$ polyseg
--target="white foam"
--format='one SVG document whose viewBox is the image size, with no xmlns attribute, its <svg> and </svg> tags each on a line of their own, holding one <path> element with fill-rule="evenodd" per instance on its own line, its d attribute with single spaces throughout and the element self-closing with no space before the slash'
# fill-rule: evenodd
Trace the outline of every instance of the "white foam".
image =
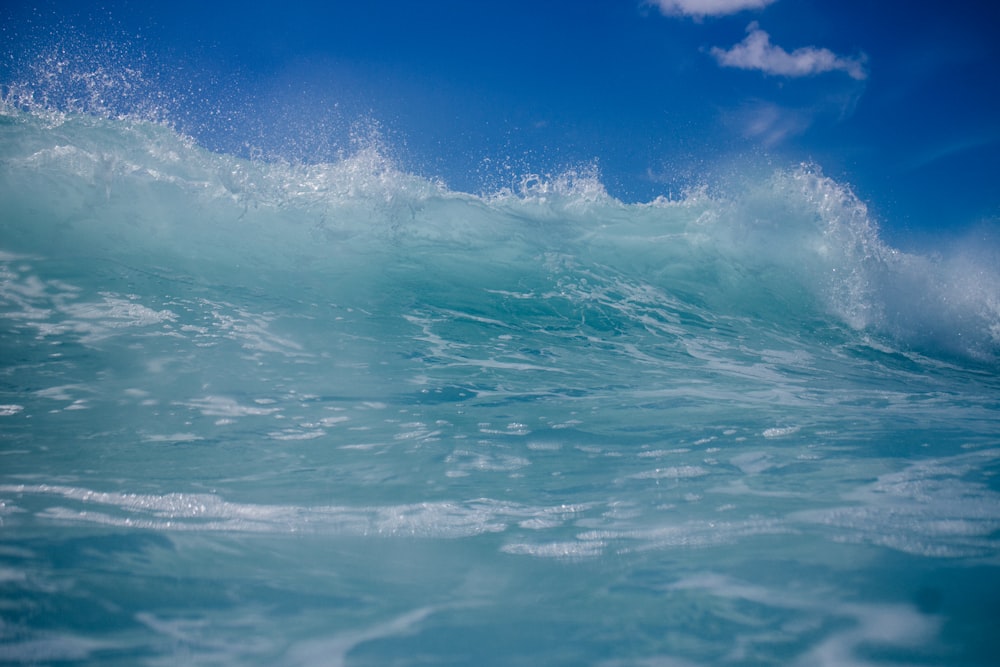
<svg viewBox="0 0 1000 667">
<path fill-rule="evenodd" d="M 732 464 L 736 466 L 746 474 L 757 474 L 775 466 L 771 456 L 765 452 L 744 452 L 730 459 Z"/>
<path fill-rule="evenodd" d="M 902 470 L 881 475 L 875 482 L 858 488 L 845 497 L 853 504 L 827 509 L 802 510 L 789 516 L 790 520 L 820 524 L 835 529 L 834 539 L 873 544 L 916 555 L 943 558 L 976 557 L 995 553 L 996 545 L 993 535 L 1000 529 L 1000 494 L 979 483 L 962 479 L 982 465 L 1000 457 L 1000 450 L 979 450 L 950 457 L 911 463 Z"/>
<path fill-rule="evenodd" d="M 789 426 L 785 427 L 774 427 L 766 429 L 761 434 L 766 438 L 778 438 L 783 437 L 797 433 L 801 427 L 795 426 Z"/>
<path fill-rule="evenodd" d="M 428 606 L 418 608 L 385 621 L 356 629 L 339 633 L 329 637 L 296 642 L 288 651 L 281 662 L 291 666 L 311 667 L 315 665 L 326 665 L 330 667 L 342 667 L 348 663 L 347 656 L 357 647 L 371 641 L 408 635 L 413 633 L 426 618 L 441 610 L 437 607 Z"/>
<path fill-rule="evenodd" d="M 534 518 L 544 519 L 554 526 L 564 524 L 588 508 L 584 505 L 530 506 L 485 499 L 462 502 L 433 502 L 380 506 L 310 506 L 233 503 L 213 494 L 172 493 L 160 495 L 93 491 L 78 487 L 40 484 L 36 485 L 0 485 L 0 494 L 33 495 L 39 500 L 52 495 L 63 502 L 39 510 L 38 517 L 45 519 L 167 531 L 183 531 L 277 533 L 299 532 L 364 536 L 454 538 L 506 531 L 513 525 Z M 72 501 L 75 505 L 67 506 L 65 501 Z"/>
<path fill-rule="evenodd" d="M 659 458 L 671 455 L 682 454 L 692 451 L 688 448 L 673 448 L 675 449 L 663 450 L 649 450 L 640 452 L 637 456 L 641 458 Z"/>
<path fill-rule="evenodd" d="M 591 558 L 599 555 L 604 551 L 605 543 L 599 541 L 562 541 L 537 544 L 525 543 L 513 543 L 505 545 L 500 549 L 505 553 L 545 558 L 566 559 L 571 560 L 585 558 Z"/>
<path fill-rule="evenodd" d="M 336 425 L 350 420 L 350 418 L 346 416 L 338 416 L 334 417 L 325 417 L 320 419 L 318 423 L 323 426 L 327 427 Z"/>
<path fill-rule="evenodd" d="M 821 635 L 814 645 L 803 652 L 790 664 L 823 667 L 863 667 L 873 664 L 863 657 L 865 649 L 875 645 L 912 649 L 923 646 L 935 640 L 940 628 L 940 620 L 923 615 L 909 605 L 871 604 L 839 601 L 834 592 L 821 590 L 799 590 L 792 592 L 748 583 L 726 576 L 713 573 L 704 573 L 684 578 L 668 586 L 668 590 L 700 590 L 721 598 L 742 600 L 786 613 L 794 613 L 800 620 L 798 624 L 785 626 L 786 632 L 798 627 L 807 636 Z M 752 651 L 754 646 L 772 641 L 769 637 L 757 635 L 755 625 L 733 639 L 741 654 L 731 655 L 730 659 L 742 661 L 749 657 L 741 652 Z M 812 622 L 801 622 L 812 617 Z"/>
<path fill-rule="evenodd" d="M 458 449 L 449 454 L 445 461 L 448 465 L 455 466 L 449 472 L 465 475 L 471 472 L 511 472 L 530 465 L 530 460 L 523 457 L 509 454 L 484 452 Z"/>
<path fill-rule="evenodd" d="M 48 388 L 35 391 L 35 395 L 47 399 L 63 401 L 72 401 L 76 400 L 72 393 L 81 392 L 85 392 L 89 393 L 91 389 L 83 385 L 73 384 L 68 384 Z"/>
<path fill-rule="evenodd" d="M 228 418 L 271 415 L 279 412 L 281 408 L 268 408 L 243 405 L 231 398 L 223 396 L 208 396 L 175 404 L 199 410 L 204 416 L 214 416 Z"/>
<path fill-rule="evenodd" d="M 276 334 L 269 329 L 273 318 L 265 315 L 255 314 L 243 309 L 231 309 L 233 312 L 222 312 L 229 304 L 205 303 L 212 308 L 211 313 L 214 320 L 213 326 L 208 328 L 208 340 L 221 336 L 239 342 L 245 349 L 294 357 L 310 357 L 299 343 L 287 337 Z"/>
<path fill-rule="evenodd" d="M 699 477 L 711 474 L 709 470 L 701 466 L 683 465 L 658 468 L 629 476 L 635 479 L 682 479 Z"/>
<path fill-rule="evenodd" d="M 203 440 L 202 437 L 192 433 L 176 433 L 172 434 L 152 434 L 143 436 L 143 440 L 147 442 L 173 442 L 177 443 L 186 442 L 193 442 Z"/>
<path fill-rule="evenodd" d="M 323 437 L 327 432 L 321 429 L 305 430 L 292 428 L 268 433 L 269 438 L 281 441 L 310 440 Z"/>
</svg>

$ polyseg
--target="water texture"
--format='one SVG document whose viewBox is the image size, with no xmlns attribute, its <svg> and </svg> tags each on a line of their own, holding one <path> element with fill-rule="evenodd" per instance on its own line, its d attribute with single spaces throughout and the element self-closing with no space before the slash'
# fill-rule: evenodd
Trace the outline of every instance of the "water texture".
<svg viewBox="0 0 1000 667">
<path fill-rule="evenodd" d="M 851 189 L 807 164 L 642 204 L 625 204 L 608 196 L 593 170 L 525 177 L 495 192 L 471 195 L 399 170 L 375 141 L 334 162 L 310 164 L 255 160 L 209 152 L 160 123 L 27 109 L 7 103 L 0 121 L 0 663 L 135 665 L 992 665 L 1000 653 L 1000 541 L 1000 272 L 983 248 L 919 255 L 891 248 Z"/>
</svg>

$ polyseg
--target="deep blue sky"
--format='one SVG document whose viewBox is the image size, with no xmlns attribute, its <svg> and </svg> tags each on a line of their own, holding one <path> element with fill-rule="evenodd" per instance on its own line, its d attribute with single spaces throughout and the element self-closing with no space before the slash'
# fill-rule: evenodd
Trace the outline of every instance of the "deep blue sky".
<svg viewBox="0 0 1000 667">
<path fill-rule="evenodd" d="M 1000 201 L 1000 3 L 969 0 L 589 0 L 410 0 L 242 3 L 219 1 L 69 3 L 7 1 L 2 9 L 2 83 L 37 77 L 36 64 L 58 49 L 82 70 L 93 64 L 143 71 L 142 95 L 154 97 L 178 126 L 212 149 L 242 152 L 249 146 L 290 157 L 327 160 L 373 120 L 406 170 L 443 178 L 452 188 L 477 192 L 529 171 L 551 172 L 596 162 L 610 193 L 627 201 L 647 200 L 699 181 L 763 166 L 814 160 L 828 174 L 851 185 L 891 233 L 998 224 Z"/>
</svg>

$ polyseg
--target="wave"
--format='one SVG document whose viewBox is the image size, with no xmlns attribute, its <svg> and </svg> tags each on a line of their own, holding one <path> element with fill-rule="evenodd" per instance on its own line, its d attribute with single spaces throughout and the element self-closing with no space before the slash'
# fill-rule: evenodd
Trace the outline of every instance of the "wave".
<svg viewBox="0 0 1000 667">
<path fill-rule="evenodd" d="M 691 189 L 678 196 L 629 205 L 608 195 L 594 166 L 551 175 L 528 174 L 492 192 L 474 194 L 452 191 L 443 182 L 401 170 L 376 136 L 367 135 L 339 160 L 321 163 L 253 159 L 212 152 L 161 122 L 30 108 L 9 93 L 0 110 L 0 187 L 7 211 L 2 224 L 4 252 L 49 256 L 99 256 L 134 265 L 216 278 L 238 269 L 242 280 L 271 285 L 280 278 L 333 291 L 402 282 L 464 285 L 470 295 L 486 289 L 514 294 L 556 288 L 573 298 L 619 312 L 645 289 L 674 312 L 724 313 L 794 330 L 829 320 L 896 347 L 994 365 L 1000 357 L 1000 274 L 996 244 L 957 244 L 935 255 L 903 252 L 886 244 L 868 210 L 849 187 L 824 175 L 818 165 L 804 164 Z M 649 317 L 633 308 L 631 316 Z"/>
</svg>

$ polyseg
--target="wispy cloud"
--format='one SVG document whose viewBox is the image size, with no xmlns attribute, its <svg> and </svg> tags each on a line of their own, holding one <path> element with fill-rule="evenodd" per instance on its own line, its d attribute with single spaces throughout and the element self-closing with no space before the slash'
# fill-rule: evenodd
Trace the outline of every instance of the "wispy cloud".
<svg viewBox="0 0 1000 667">
<path fill-rule="evenodd" d="M 902 165 L 904 172 L 918 170 L 941 160 L 950 159 L 960 155 L 987 149 L 992 145 L 1000 144 L 1000 133 L 991 132 L 977 134 L 954 139 L 948 142 L 931 145 L 924 146 L 922 150 Z"/>
<path fill-rule="evenodd" d="M 805 132 L 813 122 L 813 113 L 806 109 L 796 109 L 786 108 L 764 101 L 749 101 L 740 108 L 724 115 L 725 123 L 735 128 L 746 138 L 756 140 L 766 147 L 771 148 Z"/>
<path fill-rule="evenodd" d="M 802 77 L 832 71 L 842 71 L 858 81 L 868 77 L 864 67 L 865 56 L 849 57 L 838 56 L 826 48 L 805 47 L 794 50 L 790 53 L 770 42 L 770 36 L 754 22 L 747 27 L 748 36 L 729 50 L 713 47 L 710 52 L 722 66 L 761 71 L 770 74 L 792 77 Z"/>
<path fill-rule="evenodd" d="M 681 15 L 699 18 L 710 16 L 720 16 L 727 15 L 750 9 L 761 9 L 771 4 L 777 0 L 650 0 L 649 4 L 657 6 L 663 14 L 671 16 Z"/>
</svg>

